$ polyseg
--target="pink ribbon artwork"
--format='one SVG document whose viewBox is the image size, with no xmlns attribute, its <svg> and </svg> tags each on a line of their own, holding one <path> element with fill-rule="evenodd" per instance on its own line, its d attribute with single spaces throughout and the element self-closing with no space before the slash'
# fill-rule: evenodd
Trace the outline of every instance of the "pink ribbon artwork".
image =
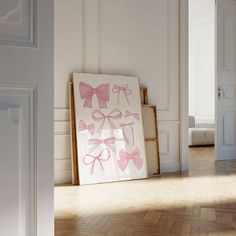
<svg viewBox="0 0 236 236">
<path fill-rule="evenodd" d="M 89 154 L 88 154 L 84 156 L 82 162 L 83 160 L 84 165 L 88 165 L 90 166 L 91 164 L 90 175 L 91 175 L 95 174 L 94 173 L 95 164 L 98 163 L 100 166 L 101 170 L 104 170 L 103 162 L 105 162 L 109 160 L 111 156 L 110 151 L 109 149 L 105 149 L 103 150 L 96 156 Z M 107 153 L 104 152 L 106 151 Z M 105 156 L 107 157 L 104 157 Z"/>
<path fill-rule="evenodd" d="M 87 130 L 92 136 L 94 134 L 95 130 L 95 125 L 93 124 L 88 125 L 82 120 L 80 120 L 79 123 L 79 131 L 82 131 Z"/>
<path fill-rule="evenodd" d="M 122 149 L 119 154 L 120 160 L 117 161 L 118 163 L 119 168 L 123 171 L 127 168 L 129 161 L 132 161 L 136 168 L 140 170 L 142 168 L 143 164 L 143 159 L 141 157 L 140 151 L 137 147 L 132 153 L 128 153 Z"/>
<path fill-rule="evenodd" d="M 124 114 L 124 118 L 131 117 L 135 118 L 136 120 L 140 120 L 139 114 L 137 113 L 133 113 L 127 110 L 126 110 Z"/>
<path fill-rule="evenodd" d="M 83 82 L 80 82 L 79 85 L 80 97 L 85 100 L 83 106 L 83 107 L 92 108 L 92 103 L 93 95 L 96 95 L 99 104 L 99 108 L 107 108 L 107 102 L 109 101 L 110 95 L 110 85 L 108 84 L 102 84 L 94 88 L 88 84 Z"/>
<path fill-rule="evenodd" d="M 101 123 L 98 129 L 98 132 L 100 132 L 103 128 L 106 120 L 108 120 L 108 122 L 110 126 L 111 129 L 115 129 L 117 128 L 115 124 L 111 121 L 114 120 L 120 119 L 122 118 L 122 114 L 120 110 L 118 109 L 114 109 L 107 115 L 106 115 L 99 110 L 95 110 L 92 114 L 92 117 L 94 121 L 101 121 Z"/>
<path fill-rule="evenodd" d="M 114 152 L 116 152 L 116 150 L 114 146 L 113 146 L 117 140 L 116 139 L 115 137 L 110 137 L 112 138 L 102 139 L 90 139 L 89 141 L 89 145 L 93 145 L 94 146 L 90 148 L 89 151 L 89 152 L 93 152 L 98 146 L 103 144 L 107 146 L 107 148 L 109 148 Z"/>
<path fill-rule="evenodd" d="M 127 136 L 126 132 L 126 128 L 130 128 L 131 130 L 131 136 L 132 144 L 135 145 L 134 136 L 134 130 L 133 126 L 136 124 L 133 122 L 131 122 L 126 124 L 124 123 L 120 124 L 121 129 L 122 127 L 122 132 L 125 140 L 127 144 L 130 144 L 130 142 Z"/>
<path fill-rule="evenodd" d="M 117 85 L 114 85 L 112 91 L 114 92 L 112 93 L 117 93 L 117 105 L 119 105 L 120 101 L 120 94 L 122 93 L 124 96 L 128 104 L 130 105 L 130 102 L 128 96 L 130 96 L 132 93 L 131 89 L 128 88 L 128 84 L 126 84 L 121 86 Z"/>
</svg>

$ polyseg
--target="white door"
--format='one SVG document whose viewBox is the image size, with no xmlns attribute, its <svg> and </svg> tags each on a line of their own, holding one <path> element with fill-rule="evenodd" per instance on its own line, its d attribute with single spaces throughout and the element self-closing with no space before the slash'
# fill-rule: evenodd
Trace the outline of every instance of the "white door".
<svg viewBox="0 0 236 236">
<path fill-rule="evenodd" d="M 53 216 L 53 0 L 1 0 L 0 3 L 0 235 L 5 236 L 49 236 L 53 235 L 53 227 L 54 223 Z"/>
<path fill-rule="evenodd" d="M 216 42 L 217 60 L 216 70 L 217 80 L 216 86 L 217 91 L 216 102 L 216 123 L 217 127 L 216 140 L 216 160 L 236 159 L 236 0 L 217 0 L 217 6 L 216 17 L 217 21 L 216 26 L 217 44 Z"/>
</svg>

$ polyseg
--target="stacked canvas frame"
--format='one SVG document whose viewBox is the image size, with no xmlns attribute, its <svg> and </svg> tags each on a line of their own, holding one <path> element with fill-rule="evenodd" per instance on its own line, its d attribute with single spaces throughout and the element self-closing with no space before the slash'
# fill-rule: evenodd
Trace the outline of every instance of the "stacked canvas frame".
<svg viewBox="0 0 236 236">
<path fill-rule="evenodd" d="M 159 143 L 158 130 L 157 113 L 157 109 L 155 105 L 142 104 L 142 112 L 144 128 L 145 145 L 147 160 L 148 172 L 149 176 L 153 176 L 161 174 L 160 173 L 160 160 Z"/>
</svg>

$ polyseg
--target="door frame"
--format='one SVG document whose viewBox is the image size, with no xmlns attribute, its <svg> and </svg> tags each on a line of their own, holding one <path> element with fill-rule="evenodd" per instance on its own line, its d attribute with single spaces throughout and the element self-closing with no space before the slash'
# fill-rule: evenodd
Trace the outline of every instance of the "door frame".
<svg viewBox="0 0 236 236">
<path fill-rule="evenodd" d="M 188 139 L 189 119 L 188 120 L 189 112 L 188 106 L 189 98 L 189 40 L 189 0 L 180 0 L 180 9 L 179 30 L 180 34 L 179 36 L 180 44 L 179 42 L 180 54 L 179 59 L 180 66 L 179 64 L 180 88 L 180 154 L 181 172 L 188 171 L 189 167 Z M 217 124 L 217 95 L 215 92 L 215 124 Z M 215 78 L 216 83 L 215 84 L 215 88 L 217 88 L 217 58 L 215 58 Z M 215 31 L 216 43 L 217 41 L 217 34 L 216 19 L 215 21 Z M 217 16 L 217 11 L 215 7 L 215 20 Z M 217 56 L 217 50 L 215 52 L 215 57 Z M 217 43 L 214 48 L 217 49 Z M 216 136 L 215 138 L 215 144 L 216 142 Z"/>
<path fill-rule="evenodd" d="M 188 107 L 189 95 L 188 96 L 189 91 L 188 87 L 189 81 L 188 75 L 189 69 L 189 55 L 188 57 L 189 49 L 188 51 L 189 43 L 189 31 L 188 27 L 189 23 L 189 17 L 188 15 L 189 11 L 188 6 L 189 8 L 189 0 L 180 0 L 179 7 L 180 7 L 179 12 L 180 12 L 179 19 L 179 33 L 180 31 L 179 38 L 179 66 L 180 98 L 180 166 L 182 172 L 188 171 L 189 167 L 188 141 L 188 115 L 189 111 Z"/>
</svg>

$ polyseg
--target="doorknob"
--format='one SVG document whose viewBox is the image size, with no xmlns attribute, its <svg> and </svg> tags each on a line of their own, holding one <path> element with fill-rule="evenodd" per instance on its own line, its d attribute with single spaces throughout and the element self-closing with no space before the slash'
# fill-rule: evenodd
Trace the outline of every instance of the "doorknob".
<svg viewBox="0 0 236 236">
<path fill-rule="evenodd" d="M 221 89 L 222 88 L 218 87 L 218 99 L 222 98 L 221 97 Z"/>
</svg>

